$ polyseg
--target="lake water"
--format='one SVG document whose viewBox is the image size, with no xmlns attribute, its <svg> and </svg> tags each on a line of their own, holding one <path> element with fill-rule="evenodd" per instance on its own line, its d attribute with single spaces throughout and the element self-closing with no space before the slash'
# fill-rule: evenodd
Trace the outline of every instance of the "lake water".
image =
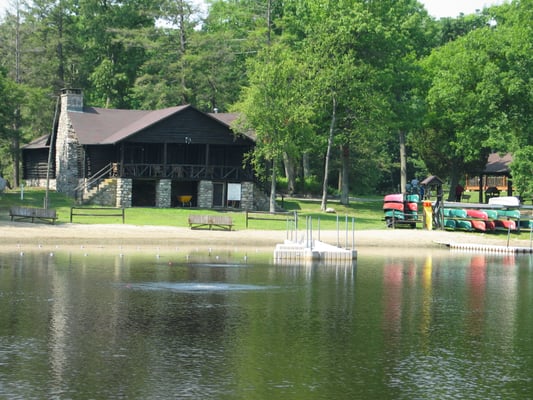
<svg viewBox="0 0 533 400">
<path fill-rule="evenodd" d="M 276 266 L 268 263 L 268 257 L 250 257 L 234 254 L 153 255 L 147 254 L 99 254 L 35 252 L 0 254 L 0 398 L 13 399 L 399 399 L 530 399 L 533 395 L 533 264 L 531 256 L 505 256 L 439 252 L 413 257 L 360 256 L 356 266 Z"/>
</svg>

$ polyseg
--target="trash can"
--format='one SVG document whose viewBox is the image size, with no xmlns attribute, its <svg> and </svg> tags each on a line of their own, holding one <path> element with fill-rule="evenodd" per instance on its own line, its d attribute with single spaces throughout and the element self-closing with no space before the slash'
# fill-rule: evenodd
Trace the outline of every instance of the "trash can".
<svg viewBox="0 0 533 400">
<path fill-rule="evenodd" d="M 423 222 L 424 228 L 428 230 L 432 230 L 433 228 L 433 213 L 432 202 L 430 201 L 424 201 L 423 204 Z"/>
</svg>

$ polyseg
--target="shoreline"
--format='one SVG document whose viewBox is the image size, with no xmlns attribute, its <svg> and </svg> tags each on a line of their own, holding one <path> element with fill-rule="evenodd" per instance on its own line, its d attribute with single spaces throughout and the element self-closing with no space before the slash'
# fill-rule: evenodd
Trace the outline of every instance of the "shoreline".
<svg viewBox="0 0 533 400">
<path fill-rule="evenodd" d="M 92 247 L 100 249 L 115 249 L 121 247 L 157 249 L 193 249 L 208 248 L 252 250 L 259 252 L 269 252 L 274 250 L 276 244 L 283 243 L 287 238 L 287 232 L 283 230 L 260 230 L 248 229 L 227 231 L 223 230 L 214 230 L 192 229 L 181 227 L 124 225 L 105 224 L 89 225 L 70 223 L 55 225 L 20 222 L 1 222 L 0 227 L 0 251 L 7 252 L 23 248 L 27 250 L 47 248 L 69 248 Z M 354 248 L 360 253 L 381 251 L 385 255 L 387 250 L 397 252 L 401 250 L 415 253 L 417 249 L 441 249 L 452 243 L 465 243 L 503 246 L 507 246 L 507 233 L 489 233 L 445 231 L 401 228 L 402 229 L 358 230 L 347 232 L 328 231 L 313 232 L 312 240 L 318 240 L 341 247 Z M 516 239 L 511 236 L 508 246 L 521 247 L 530 247 L 530 241 Z M 305 230 L 300 230 L 297 237 L 301 241 L 305 239 Z"/>
</svg>

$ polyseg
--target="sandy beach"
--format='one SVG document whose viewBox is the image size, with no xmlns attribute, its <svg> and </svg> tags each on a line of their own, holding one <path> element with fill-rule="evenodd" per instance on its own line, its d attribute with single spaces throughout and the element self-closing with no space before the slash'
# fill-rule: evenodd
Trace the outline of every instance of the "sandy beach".
<svg viewBox="0 0 533 400">
<path fill-rule="evenodd" d="M 89 225 L 68 223 L 56 225 L 33 223 L 3 221 L 0 225 L 0 251 L 9 251 L 22 247 L 26 249 L 49 247 L 97 247 L 102 249 L 129 246 L 140 248 L 166 247 L 171 248 L 228 248 L 251 249 L 268 252 L 273 250 L 275 245 L 287 239 L 287 233 L 283 231 L 269 231 L 248 229 L 228 231 L 220 230 L 207 230 L 159 226 L 111 225 L 107 224 Z M 503 233 L 493 233 L 455 232 L 435 230 L 431 231 L 420 229 L 389 229 L 387 230 L 356 230 L 355 233 L 342 231 L 329 231 L 313 232 L 313 239 L 319 239 L 324 242 L 343 247 L 354 247 L 360 252 L 370 251 L 374 252 L 380 249 L 393 251 L 438 248 L 451 243 L 468 243 L 507 246 L 507 235 Z M 519 247 L 530 247 L 529 240 L 516 240 L 512 235 L 508 245 Z M 297 236 L 302 241 L 305 237 L 305 231 L 300 231 Z"/>
</svg>

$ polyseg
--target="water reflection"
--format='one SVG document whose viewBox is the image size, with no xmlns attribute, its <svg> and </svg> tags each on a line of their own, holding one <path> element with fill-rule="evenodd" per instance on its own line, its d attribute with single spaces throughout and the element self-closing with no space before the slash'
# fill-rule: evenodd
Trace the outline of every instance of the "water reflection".
<svg viewBox="0 0 533 400">
<path fill-rule="evenodd" d="M 132 254 L 34 253 L 0 254 L 0 398 L 129 398 L 133 399 L 280 398 L 464 398 L 475 399 L 494 398 L 527 399 L 533 388 L 533 316 L 533 264 L 530 257 L 448 253 L 430 253 L 414 257 L 359 257 L 357 266 L 333 265 L 276 265 L 246 259 L 240 254 L 163 254 Z"/>
</svg>

